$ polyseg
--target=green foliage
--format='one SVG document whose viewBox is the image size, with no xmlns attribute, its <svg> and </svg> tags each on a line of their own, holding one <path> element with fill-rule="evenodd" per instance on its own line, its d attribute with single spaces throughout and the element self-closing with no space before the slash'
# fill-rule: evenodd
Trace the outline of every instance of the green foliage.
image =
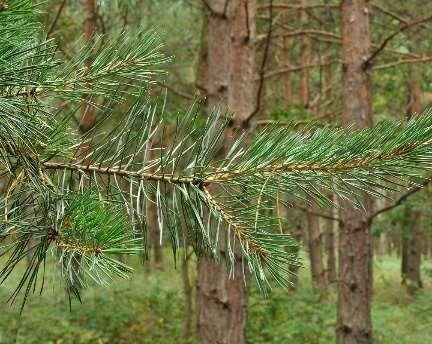
<svg viewBox="0 0 432 344">
<path fill-rule="evenodd" d="M 86 302 L 82 305 L 73 307 L 73 312 L 68 312 L 68 303 L 60 291 L 48 292 L 39 297 L 31 297 L 26 311 L 21 315 L 14 308 L 5 308 L 0 315 L 0 340 L 6 344 L 19 342 L 23 344 L 38 343 L 155 343 L 166 344 L 179 342 L 184 318 L 183 297 L 181 286 L 180 275 L 170 267 L 165 270 L 157 270 L 135 274 L 131 280 L 127 281 L 120 280 L 108 289 L 94 286 L 85 291 Z M 273 344 L 295 343 L 300 344 L 334 344 L 334 326 L 336 322 L 336 290 L 331 288 L 327 296 L 321 298 L 310 289 L 309 270 L 305 268 L 300 270 L 299 289 L 294 293 L 276 287 L 271 299 L 264 300 L 254 287 L 251 291 L 246 335 L 247 343 L 254 344 L 266 343 Z M 408 343 L 429 344 L 432 323 L 431 308 L 432 302 L 431 277 L 425 279 L 425 290 L 416 295 L 415 299 L 410 299 L 400 281 L 399 273 L 400 261 L 394 257 L 385 256 L 376 258 L 374 266 L 375 277 L 372 319 L 375 339 L 380 344 Z M 0 298 L 4 300 L 8 295 L 8 288 L 14 288 L 16 281 L 10 280 L 0 290 Z M 50 268 L 46 279 L 57 278 Z M 192 335 L 189 343 L 196 343 L 196 338 Z M 429 261 L 424 268 L 432 268 Z"/>
<path fill-rule="evenodd" d="M 133 270 L 123 263 L 110 257 L 110 254 L 125 255 L 138 253 L 142 248 L 141 238 L 134 236 L 126 217 L 121 211 L 117 210 L 115 205 L 108 205 L 89 191 L 83 194 L 73 195 L 71 200 L 57 206 L 65 209 L 64 215 L 58 219 L 55 225 L 55 242 L 59 263 L 62 267 L 62 272 L 67 283 L 71 288 L 86 287 L 86 277 L 99 284 L 106 286 L 113 276 L 126 278 Z M 74 289 L 75 294 L 79 292 Z M 73 275 L 69 271 L 74 271 Z"/>
<path fill-rule="evenodd" d="M 201 112 L 194 106 L 177 117 L 174 125 L 167 124 L 164 107 L 151 99 L 148 87 L 162 71 L 159 66 L 167 61 L 154 32 L 131 35 L 124 31 L 113 38 L 102 37 L 90 46 L 84 47 L 65 63 L 57 56 L 54 42 L 41 39 L 43 32 L 8 23 L 27 19 L 34 9 L 30 1 L 12 0 L 8 9 L 0 13 L 0 34 L 16 30 L 19 40 L 13 41 L 0 61 L 0 172 L 6 179 L 6 194 L 0 201 L 2 215 L 1 231 L 5 244 L 1 253 L 8 258 L 0 275 L 3 281 L 8 278 L 22 260 L 30 256 L 28 267 L 13 294 L 12 300 L 22 291 L 25 301 L 29 294 L 44 286 L 37 281 L 43 278 L 47 254 L 53 247 L 58 253 L 58 266 L 68 291 L 79 296 L 79 288 L 87 284 L 86 277 L 104 285 L 112 276 L 126 277 L 131 270 L 109 255 L 138 252 L 136 233 L 146 234 L 149 202 L 155 205 L 162 240 L 169 238 L 175 256 L 180 248 L 192 243 L 197 255 L 209 252 L 219 261 L 223 245 L 227 264 L 232 267 L 236 259 L 236 248 L 242 253 L 243 272 L 249 270 L 262 293 L 267 294 L 273 281 L 287 287 L 290 283 L 291 272 L 288 267 L 299 263 L 292 249 L 297 243 L 284 231 L 276 217 L 278 200 L 317 202 L 321 206 L 331 205 L 330 192 L 361 207 L 355 196 L 359 192 L 381 197 L 389 190 L 398 190 L 408 185 L 430 168 L 432 161 L 432 111 L 405 123 L 381 122 L 374 128 L 354 131 L 334 128 L 307 128 L 299 132 L 283 126 L 268 126 L 251 139 L 247 134 L 237 135 L 225 155 L 220 155 L 229 121 L 217 110 L 205 122 L 196 120 Z M 71 130 L 73 117 L 84 109 L 83 104 L 99 108 L 99 124 L 80 138 Z M 101 125 L 119 110 L 124 114 L 110 131 L 101 130 Z M 66 107 L 54 110 L 58 101 L 66 101 Z M 123 225 L 125 215 L 130 226 Z"/>
</svg>

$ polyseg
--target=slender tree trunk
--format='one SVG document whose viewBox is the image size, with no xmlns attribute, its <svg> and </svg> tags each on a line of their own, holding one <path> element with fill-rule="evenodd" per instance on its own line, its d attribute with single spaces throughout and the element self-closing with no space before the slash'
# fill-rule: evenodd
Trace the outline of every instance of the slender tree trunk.
<svg viewBox="0 0 432 344">
<path fill-rule="evenodd" d="M 290 289 L 294 291 L 295 290 L 297 290 L 298 284 L 298 273 L 299 267 L 296 263 L 296 265 L 291 265 L 290 264 L 289 269 L 293 274 L 293 275 L 290 280 L 291 284 Z M 302 230 L 301 225 L 299 222 L 295 227 L 292 234 L 294 239 L 299 243 L 301 242 Z M 296 254 L 297 255 L 300 249 L 300 245 L 297 246 L 293 247 L 292 247 L 288 253 Z"/>
<path fill-rule="evenodd" d="M 421 243 L 422 239 L 421 226 L 421 209 L 412 209 L 410 205 L 406 205 L 402 231 L 402 282 L 407 288 L 407 292 L 412 295 L 417 291 L 417 289 L 422 287 L 421 274 L 420 270 L 421 264 L 421 259 L 422 247 Z M 421 97 L 422 93 L 421 86 L 421 78 L 420 71 L 418 66 L 412 66 L 412 82 L 410 108 L 409 107 L 410 115 L 416 116 L 420 114 L 422 110 Z"/>
<path fill-rule="evenodd" d="M 207 85 L 208 99 L 208 106 L 211 110 L 214 105 L 221 105 L 234 113 L 232 128 L 243 129 L 246 118 L 253 112 L 255 102 L 254 71 L 255 10 L 255 0 L 233 0 L 229 2 L 222 0 L 208 1 L 211 8 L 208 19 L 208 81 Z M 244 332 L 246 321 L 247 299 L 247 291 L 245 286 L 241 259 L 237 259 L 234 268 L 234 279 L 229 278 L 226 264 L 223 260 L 220 264 L 215 265 L 210 256 L 206 255 L 199 260 L 198 267 L 197 303 L 198 309 L 198 342 L 205 344 L 241 344 L 245 342 Z M 230 131 L 225 141 L 228 149 L 234 131 Z M 221 245 L 221 256 L 224 257 L 223 245 Z M 240 256 L 240 251 L 234 253 Z"/>
<path fill-rule="evenodd" d="M 417 290 L 422 287 L 421 272 L 420 268 L 421 264 L 421 230 L 420 232 L 421 224 L 419 220 L 420 211 L 412 209 L 410 205 L 406 205 L 403 224 L 402 237 L 402 283 L 406 286 L 408 294 L 414 295 Z"/>
<path fill-rule="evenodd" d="M 302 68 L 300 71 L 300 101 L 301 105 L 307 108 L 309 104 L 309 68 Z M 310 65 L 310 41 L 307 35 L 301 35 L 301 65 Z M 302 26 L 305 26 L 307 19 L 307 12 L 304 10 L 300 10 L 300 15 Z M 301 0 L 301 6 L 303 7 L 307 6 L 307 0 Z"/>
<path fill-rule="evenodd" d="M 97 9 L 96 0 L 82 0 L 85 10 L 84 33 L 84 37 L 87 44 L 92 44 L 96 32 L 97 16 Z M 93 127 L 95 123 L 96 119 L 96 112 L 94 107 L 86 103 L 82 107 L 82 112 L 81 116 L 79 120 L 79 128 L 81 133 L 85 133 Z M 85 64 L 87 68 L 91 68 L 92 58 L 85 60 Z"/>
<path fill-rule="evenodd" d="M 338 344 L 368 344 L 373 342 L 371 316 L 372 278 L 372 238 L 370 232 L 370 224 L 362 213 L 346 203 L 343 207 L 342 222 L 339 237 L 338 309 L 336 333 Z M 370 78 L 367 67 L 364 63 L 370 54 L 369 19 L 368 0 L 343 0 L 341 8 L 342 12 L 343 81 L 343 97 L 344 109 L 342 119 L 345 126 L 354 123 L 357 127 L 368 127 L 372 125 Z M 370 199 L 363 194 L 362 201 L 369 212 L 372 206 Z"/>
<path fill-rule="evenodd" d="M 147 209 L 146 208 L 147 220 L 148 232 L 149 236 L 150 262 L 153 260 L 157 265 L 161 265 L 163 261 L 163 255 L 160 237 L 160 231 L 158 221 L 157 209 L 155 204 L 149 201 L 148 201 L 146 205 Z M 151 253 L 154 253 L 152 258 Z M 153 200 L 156 198 L 154 196 Z"/>
<path fill-rule="evenodd" d="M 292 86 L 291 73 L 284 73 L 283 77 L 284 93 L 284 102 L 286 106 L 289 106 L 292 102 Z M 288 37 L 286 36 L 282 38 L 283 40 L 283 54 L 284 66 L 288 68 L 291 64 L 291 48 L 292 40 Z"/>
<path fill-rule="evenodd" d="M 192 289 L 189 272 L 189 263 L 190 257 L 186 249 L 184 258 L 181 265 L 182 271 L 181 270 L 183 284 L 185 307 L 183 325 L 183 331 L 182 335 L 183 339 L 183 343 L 188 343 L 190 339 L 191 335 L 192 323 L 193 316 L 192 301 Z"/>
<path fill-rule="evenodd" d="M 335 231 L 338 227 L 338 222 L 331 220 L 326 221 L 325 238 L 325 244 L 327 256 L 327 264 L 326 275 L 328 283 L 333 283 L 337 280 L 336 273 L 336 265 L 335 242 Z M 332 212 L 337 215 L 337 211 Z M 338 210 L 336 208 L 332 208 L 334 210 Z"/>
<path fill-rule="evenodd" d="M 308 211 L 307 214 L 308 240 L 308 245 L 310 260 L 312 280 L 314 287 L 318 289 L 321 293 L 325 292 L 326 286 L 325 273 L 323 265 L 321 245 L 321 240 L 320 223 L 319 218 L 315 215 Z M 312 211 L 316 210 L 317 206 L 312 204 L 310 207 Z"/>
<path fill-rule="evenodd" d="M 309 252 L 312 281 L 313 285 L 321 292 L 325 292 L 325 273 L 322 258 L 320 225 L 319 218 L 310 212 L 307 212 L 307 236 L 306 241 Z M 309 104 L 309 72 L 307 67 L 300 70 L 300 88 L 299 92 L 301 105 L 307 108 Z M 308 65 L 310 61 L 310 44 L 309 39 L 306 35 L 302 35 L 301 40 L 301 65 Z M 307 15 L 305 10 L 300 10 L 300 14 L 302 26 L 305 26 L 307 19 Z M 301 6 L 304 7 L 307 5 L 307 0 L 301 0 Z M 311 209 L 316 211 L 316 205 L 312 204 Z"/>
</svg>

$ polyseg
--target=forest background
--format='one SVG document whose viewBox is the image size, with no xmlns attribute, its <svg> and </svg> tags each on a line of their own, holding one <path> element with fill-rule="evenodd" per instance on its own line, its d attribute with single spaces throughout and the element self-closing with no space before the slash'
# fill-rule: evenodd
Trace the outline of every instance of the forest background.
<svg viewBox="0 0 432 344">
<path fill-rule="evenodd" d="M 131 35 L 143 28 L 156 31 L 164 45 L 162 50 L 173 59 L 163 67 L 168 72 L 151 86 L 152 93 L 166 92 L 165 109 L 169 118 L 196 103 L 208 108 L 215 106 L 242 114 L 242 126 L 253 133 L 272 123 L 296 127 L 356 124 L 363 127 L 384 118 L 402 120 L 420 113 L 432 104 L 431 61 L 432 3 L 427 1 L 336 1 L 158 0 L 95 1 L 49 0 L 38 4 L 38 16 L 46 28 L 47 35 L 58 43 L 60 53 L 66 60 L 80 51 L 78 40 L 93 41 L 98 35 L 107 40 L 126 29 Z M 373 277 L 373 293 L 361 293 L 358 303 L 344 310 L 347 318 L 356 306 L 353 328 L 367 329 L 366 338 L 371 332 L 376 343 L 430 343 L 432 339 L 432 233 L 430 186 L 425 182 L 425 187 L 375 202 L 374 210 L 368 213 L 366 237 L 347 236 L 340 229 L 341 216 L 338 210 L 297 204 L 279 209 L 287 224 L 285 229 L 299 241 L 303 266 L 298 271 L 298 279 L 290 291 L 276 286 L 269 298 L 263 298 L 252 282 L 239 291 L 240 298 L 226 301 L 218 283 L 216 295 L 226 302 L 222 312 L 213 304 L 214 314 L 198 313 L 198 302 L 207 302 L 204 290 L 211 290 L 213 281 L 201 279 L 199 271 L 211 265 L 199 266 L 195 256 L 187 252 L 185 260 L 174 264 L 169 247 L 160 246 L 156 210 L 150 237 L 151 248 L 148 261 L 142 266 L 138 259 L 130 261 L 136 271 L 131 280 L 115 280 L 109 288 L 93 287 L 83 293 L 83 304 L 74 303 L 71 311 L 62 291 L 54 288 L 32 297 L 22 316 L 16 306 L 5 305 L 0 316 L 0 343 L 207 343 L 212 336 L 222 336 L 224 343 L 334 343 L 370 343 L 372 339 L 344 339 L 344 311 L 337 300 L 349 294 L 341 282 L 347 269 L 363 282 L 366 290 Z M 366 238 L 371 239 L 370 265 L 374 268 L 364 274 L 359 267 L 340 258 L 347 252 L 355 252 Z M 5 303 L 17 281 L 12 279 L 2 285 L 0 294 Z M 77 131 L 87 131 L 95 124 L 98 114 L 96 110 L 93 119 L 84 123 L 77 119 Z M 364 107 L 358 118 L 346 118 L 350 101 L 352 108 Z M 226 322 L 231 309 L 240 309 L 242 314 L 234 318 L 234 325 Z M 114 126 L 119 114 L 103 125 Z M 220 270 L 210 271 L 214 278 L 220 278 Z M 202 324 L 211 319 L 213 330 Z M 357 30 L 350 27 L 350 21 L 357 23 Z M 353 83 L 347 86 L 350 70 Z"/>
</svg>

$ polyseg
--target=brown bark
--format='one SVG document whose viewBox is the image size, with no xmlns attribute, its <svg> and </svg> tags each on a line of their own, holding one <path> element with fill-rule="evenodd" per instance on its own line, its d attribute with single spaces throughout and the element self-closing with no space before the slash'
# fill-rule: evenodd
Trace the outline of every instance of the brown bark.
<svg viewBox="0 0 432 344">
<path fill-rule="evenodd" d="M 210 9 L 208 20 L 208 75 L 207 89 L 208 93 L 207 104 L 210 110 L 217 105 L 230 110 L 234 115 L 232 128 L 244 128 L 244 122 L 254 110 L 254 57 L 255 17 L 256 5 L 254 0 L 233 0 L 229 2 L 222 0 L 208 1 Z M 223 258 L 225 254 L 223 245 L 221 245 L 221 261 L 217 266 L 208 254 L 201 257 L 198 264 L 198 274 L 197 297 L 198 317 L 197 322 L 199 343 L 208 344 L 216 343 L 221 344 L 241 344 L 245 342 L 244 331 L 246 322 L 247 294 L 241 263 L 241 259 L 237 258 L 234 267 L 234 279 L 229 278 L 226 263 Z M 234 131 L 230 130 L 225 141 L 228 149 Z"/>
<path fill-rule="evenodd" d="M 300 223 L 297 223 L 294 228 L 293 232 L 291 233 L 293 237 L 299 244 L 299 245 L 291 248 L 287 253 L 298 254 L 300 250 L 300 245 L 302 235 L 302 228 Z M 298 274 L 299 266 L 298 264 L 294 264 L 289 266 L 289 270 L 293 273 L 292 277 L 290 279 L 291 284 L 290 287 L 291 290 L 297 290 L 298 284 Z"/>
<path fill-rule="evenodd" d="M 370 224 L 366 216 L 359 211 L 354 209 L 348 204 L 343 204 L 344 209 L 339 236 L 338 308 L 336 334 L 338 344 L 365 344 L 372 343 L 371 303 L 372 291 L 372 238 L 370 232 Z M 342 119 L 344 126 L 354 123 L 356 127 L 370 127 L 372 123 L 370 79 L 368 69 L 363 65 L 369 56 L 370 50 L 369 23 L 369 9 L 367 0 L 343 0 L 341 4 L 342 18 L 343 77 L 343 98 L 344 108 Z M 364 195 L 359 195 L 368 211 L 372 208 L 371 200 Z"/>
<path fill-rule="evenodd" d="M 84 37 L 87 44 L 92 44 L 94 40 L 95 32 L 96 34 L 97 14 L 97 9 L 96 0 L 82 0 L 85 10 L 84 33 Z M 79 128 L 81 133 L 85 133 L 93 127 L 96 121 L 96 112 L 93 106 L 85 102 L 82 107 L 82 112 L 81 116 L 79 120 Z M 92 59 L 87 59 L 85 62 L 86 67 L 91 68 Z"/>
<path fill-rule="evenodd" d="M 320 222 L 318 217 L 314 215 L 309 211 L 307 211 L 308 244 L 308 248 L 309 252 L 312 281 L 313 286 L 318 289 L 321 293 L 325 292 L 326 286 L 325 273 L 322 258 L 321 241 Z M 313 212 L 317 209 L 316 205 L 311 205 L 310 208 Z"/>
<path fill-rule="evenodd" d="M 158 222 L 158 218 L 156 206 L 154 203 L 148 201 L 146 207 L 147 207 L 146 211 L 147 217 L 147 229 L 149 236 L 149 243 L 150 255 L 153 250 L 153 257 L 149 256 L 151 262 L 152 259 L 158 265 L 162 264 L 163 260 L 163 255 L 161 243 L 160 238 L 160 230 Z"/>
<path fill-rule="evenodd" d="M 183 325 L 183 334 L 182 332 L 183 343 L 189 343 L 191 335 L 193 313 L 192 304 L 192 289 L 189 272 L 189 262 L 190 258 L 186 248 L 185 256 L 183 260 L 181 265 L 182 269 L 181 270 L 183 285 L 185 305 Z"/>
<path fill-rule="evenodd" d="M 402 265 L 401 263 L 402 282 L 406 287 L 409 294 L 414 295 L 417 290 L 422 287 L 421 272 L 420 268 L 421 264 L 421 221 L 419 221 L 420 211 L 412 209 L 408 204 L 405 208 L 405 210 L 402 233 Z"/>
<path fill-rule="evenodd" d="M 300 71 L 300 101 L 301 105 L 307 108 L 309 104 L 309 68 L 302 68 Z M 310 64 L 310 38 L 306 35 L 301 35 L 301 64 L 302 66 Z M 300 14 L 302 25 L 305 25 L 307 18 L 307 12 L 301 9 Z M 306 8 L 307 4 L 307 0 L 301 0 L 301 6 Z"/>
<path fill-rule="evenodd" d="M 284 101 L 286 106 L 289 106 L 292 102 L 292 86 L 291 73 L 284 73 L 283 77 L 284 93 Z M 289 68 L 291 64 L 291 39 L 288 37 L 283 37 L 283 53 L 284 67 Z"/>
<path fill-rule="evenodd" d="M 411 209 L 410 205 L 406 205 L 402 231 L 402 259 L 401 264 L 402 282 L 407 288 L 407 292 L 412 295 L 415 294 L 416 290 L 422 287 L 421 274 L 420 270 L 421 264 L 422 245 L 421 244 L 422 240 L 421 221 L 419 220 L 421 217 L 421 210 L 417 209 L 415 210 Z M 422 107 L 421 96 L 422 96 L 420 71 L 418 66 L 412 66 L 412 78 L 413 82 L 411 90 L 410 109 L 409 107 L 410 115 L 417 115 L 421 113 Z"/>
<path fill-rule="evenodd" d="M 207 88 L 208 86 L 208 41 L 207 43 L 208 35 L 208 25 L 209 27 L 208 14 L 203 10 L 203 19 L 201 31 L 201 39 L 199 51 L 197 67 L 195 84 L 198 89 L 206 96 L 208 92 Z"/>
<path fill-rule="evenodd" d="M 325 239 L 325 245 L 327 257 L 326 279 L 328 283 L 333 283 L 337 281 L 336 272 L 336 265 L 335 242 L 335 232 L 338 227 L 338 222 L 333 220 L 326 220 Z M 333 208 L 333 214 L 337 217 L 337 208 Z"/>
</svg>

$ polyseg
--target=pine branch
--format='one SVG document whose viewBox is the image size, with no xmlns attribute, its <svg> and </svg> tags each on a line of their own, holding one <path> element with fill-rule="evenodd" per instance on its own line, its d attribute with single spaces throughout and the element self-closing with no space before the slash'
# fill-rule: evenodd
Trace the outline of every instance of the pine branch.
<svg viewBox="0 0 432 344">
<path fill-rule="evenodd" d="M 172 184 L 191 184 L 198 185 L 204 182 L 203 180 L 193 177 L 181 177 L 170 174 L 147 173 L 138 171 L 134 171 L 117 168 L 116 167 L 112 168 L 108 167 L 91 165 L 86 165 L 70 163 L 52 162 L 46 162 L 42 165 L 47 169 L 56 170 L 61 170 L 80 171 L 86 173 L 96 173 L 100 175 L 106 175 L 128 177 L 135 177 L 143 180 L 164 182 Z"/>
<path fill-rule="evenodd" d="M 260 259 L 260 260 L 265 258 L 266 254 L 263 248 L 260 243 L 255 240 L 249 233 L 249 231 L 243 228 L 241 224 L 237 222 L 235 216 L 226 211 L 223 206 L 218 202 L 215 199 L 210 193 L 208 188 L 204 186 L 203 188 L 203 192 L 206 197 L 206 201 L 210 207 L 216 211 L 230 227 L 234 230 L 236 235 L 242 243 L 244 243 L 247 249 L 251 251 L 254 255 Z"/>
</svg>

